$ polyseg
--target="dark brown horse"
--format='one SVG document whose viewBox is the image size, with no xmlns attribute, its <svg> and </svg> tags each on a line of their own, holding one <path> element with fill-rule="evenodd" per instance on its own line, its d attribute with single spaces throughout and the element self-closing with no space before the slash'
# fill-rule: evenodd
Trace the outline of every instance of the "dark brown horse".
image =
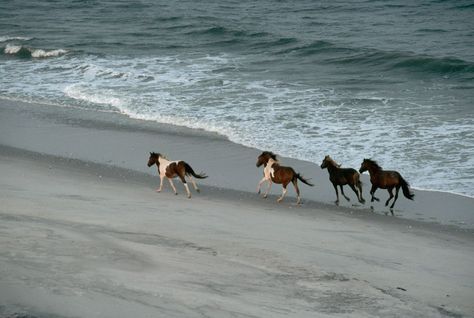
<svg viewBox="0 0 474 318">
<path fill-rule="evenodd" d="M 333 185 L 336 192 L 337 200 L 335 201 L 336 205 L 339 205 L 339 195 L 337 187 L 339 185 L 342 194 L 347 201 L 351 199 L 344 194 L 343 185 L 349 185 L 354 192 L 355 192 L 360 203 L 365 203 L 362 194 L 362 184 L 359 173 L 355 169 L 349 168 L 340 168 L 340 165 L 335 162 L 328 154 L 323 160 L 321 165 L 321 169 L 327 168 L 329 173 L 329 179 Z"/>
<path fill-rule="evenodd" d="M 404 196 L 412 201 L 414 199 L 414 195 L 411 191 L 408 182 L 396 171 L 383 170 L 377 163 L 377 162 L 370 159 L 364 159 L 359 170 L 360 174 L 365 171 L 369 171 L 370 179 L 372 186 L 370 193 L 372 197 L 371 202 L 375 201 L 373 200 L 380 201 L 374 195 L 377 188 L 386 189 L 389 193 L 390 196 L 386 202 L 384 206 L 388 206 L 390 199 L 395 198 L 390 208 L 393 215 L 393 208 L 397 200 L 400 187 L 402 188 Z M 393 190 L 395 187 L 395 197 L 393 194 Z"/>
<path fill-rule="evenodd" d="M 156 191 L 161 193 L 163 185 L 163 180 L 165 177 L 168 179 L 171 186 L 175 194 L 178 194 L 176 189 L 173 183 L 172 178 L 179 177 L 184 185 L 189 199 L 191 197 L 191 193 L 185 179 L 186 175 L 190 179 L 196 191 L 200 192 L 194 180 L 191 176 L 200 179 L 208 178 L 205 174 L 196 174 L 189 164 L 183 161 L 168 161 L 165 157 L 158 153 L 150 152 L 150 156 L 147 164 L 149 168 L 150 167 L 155 164 L 157 165 L 158 171 L 160 178 L 160 187 Z"/>
<path fill-rule="evenodd" d="M 268 188 L 263 197 L 266 198 L 273 182 L 278 184 L 282 184 L 283 188 L 283 194 L 278 198 L 277 202 L 281 202 L 286 194 L 287 192 L 287 186 L 290 182 L 294 185 L 297 195 L 297 204 L 301 203 L 300 202 L 300 192 L 297 183 L 297 179 L 310 186 L 314 186 L 309 181 L 304 178 L 298 173 L 295 172 L 293 168 L 280 165 L 275 154 L 269 151 L 265 151 L 258 157 L 256 165 L 259 168 L 263 163 L 264 167 L 264 176 L 257 186 L 257 191 L 260 195 L 260 189 L 263 182 L 268 181 Z"/>
</svg>

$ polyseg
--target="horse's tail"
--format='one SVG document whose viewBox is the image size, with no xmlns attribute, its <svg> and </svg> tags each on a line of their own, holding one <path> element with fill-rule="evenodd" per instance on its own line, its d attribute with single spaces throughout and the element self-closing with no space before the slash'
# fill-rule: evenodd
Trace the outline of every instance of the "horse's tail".
<svg viewBox="0 0 474 318">
<path fill-rule="evenodd" d="M 311 183 L 306 179 L 298 173 L 295 173 L 293 180 L 294 178 L 294 180 L 298 179 L 302 182 L 310 186 L 314 186 L 315 185 Z"/>
<path fill-rule="evenodd" d="M 208 176 L 203 173 L 197 174 L 194 171 L 190 165 L 185 162 L 184 161 L 185 171 L 186 175 L 191 175 L 196 178 L 200 179 L 204 179 L 208 177 Z"/>
<path fill-rule="evenodd" d="M 403 192 L 404 196 L 409 199 L 412 200 L 414 200 L 415 195 L 410 190 L 408 182 L 400 176 L 400 182 Z"/>
</svg>

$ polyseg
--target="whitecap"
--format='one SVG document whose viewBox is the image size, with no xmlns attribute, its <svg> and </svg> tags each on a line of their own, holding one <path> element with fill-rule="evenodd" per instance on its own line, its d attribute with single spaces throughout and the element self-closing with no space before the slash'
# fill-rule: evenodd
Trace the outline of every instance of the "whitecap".
<svg viewBox="0 0 474 318">
<path fill-rule="evenodd" d="M 4 53 L 7 54 L 17 54 L 22 48 L 22 46 L 21 45 L 17 45 L 7 44 L 7 45 L 4 50 Z"/>
<path fill-rule="evenodd" d="M 23 53 L 23 50 L 29 54 L 34 58 L 39 58 L 56 57 L 67 53 L 69 51 L 62 49 L 49 50 L 39 49 L 35 49 L 26 47 L 22 45 L 20 45 L 12 44 L 8 43 L 5 48 L 4 51 L 5 54 L 9 54 L 13 55 L 18 54 L 21 50 Z"/>
<path fill-rule="evenodd" d="M 0 36 L 0 43 L 4 42 L 13 41 L 29 41 L 33 39 L 32 37 L 13 36 Z"/>
<path fill-rule="evenodd" d="M 47 51 L 42 49 L 35 49 L 31 51 L 31 56 L 35 58 L 55 57 L 62 55 L 67 53 L 67 50 L 61 49 L 51 50 Z"/>
</svg>

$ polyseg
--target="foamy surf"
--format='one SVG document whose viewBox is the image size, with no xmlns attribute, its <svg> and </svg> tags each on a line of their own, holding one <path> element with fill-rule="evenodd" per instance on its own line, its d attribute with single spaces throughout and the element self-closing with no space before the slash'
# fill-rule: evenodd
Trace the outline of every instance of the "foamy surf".
<svg viewBox="0 0 474 318">
<path fill-rule="evenodd" d="M 33 39 L 32 37 L 14 36 L 0 36 L 0 43 L 4 42 L 15 41 L 29 41 Z"/>
<path fill-rule="evenodd" d="M 109 105 L 118 109 L 119 109 L 127 102 L 122 99 L 113 95 L 117 94 L 111 90 L 106 90 L 98 91 L 82 86 L 79 84 L 74 84 L 64 88 L 64 94 L 69 97 L 76 100 L 82 101 L 93 104 Z"/>
<path fill-rule="evenodd" d="M 37 58 L 52 57 L 56 57 L 67 53 L 67 50 L 62 49 L 52 50 L 49 51 L 40 49 L 36 49 L 31 52 L 32 57 Z"/>
<path fill-rule="evenodd" d="M 129 19 L 130 7 L 122 7 L 108 1 L 98 3 L 101 12 L 114 12 L 114 19 L 99 16 L 91 20 L 88 4 L 78 3 L 72 6 L 66 5 L 30 3 L 20 15 L 18 5 L 1 19 L 11 27 L 1 34 L 0 53 L 0 95 L 75 106 L 95 111 L 119 111 L 131 117 L 214 132 L 225 136 L 234 142 L 255 148 L 273 150 L 281 155 L 318 163 L 328 154 L 344 165 L 358 168 L 363 158 L 372 157 L 386 169 L 399 170 L 413 186 L 474 195 L 474 148 L 472 95 L 474 67 L 467 26 L 472 24 L 470 10 L 454 9 L 447 2 L 431 3 L 424 6 L 380 6 L 394 19 L 387 22 L 386 15 L 370 14 L 373 2 L 345 2 L 341 7 L 321 6 L 309 2 L 292 6 L 271 2 L 273 10 L 262 16 L 256 10 L 252 16 L 240 6 L 234 10 L 206 2 L 188 4 L 187 16 L 175 15 L 183 9 L 173 2 L 168 12 L 145 0 L 146 7 L 135 7 L 144 19 Z M 77 9 L 75 18 L 62 20 L 65 32 L 57 32 L 58 20 L 45 8 L 50 5 L 61 14 Z M 354 21 L 368 18 L 374 23 L 354 25 Z M 41 22 L 34 18 L 35 11 L 43 13 Z M 199 11 L 204 5 L 208 15 L 204 19 Z M 236 20 L 222 19 L 231 13 L 236 15 Z M 127 32 L 117 32 L 125 21 Z M 24 35 L 35 38 L 27 43 Z M 419 14 L 417 19 L 402 18 Z M 282 12 L 287 18 L 282 25 Z M 441 7 L 453 13 L 448 15 Z M 75 50 L 68 54 L 66 48 Z"/>
<path fill-rule="evenodd" d="M 53 57 L 57 57 L 68 53 L 68 51 L 63 49 L 46 50 L 42 49 L 37 49 L 28 47 L 21 45 L 17 45 L 8 43 L 4 50 L 4 53 L 10 55 L 16 55 L 20 57 L 46 58 Z"/>
</svg>

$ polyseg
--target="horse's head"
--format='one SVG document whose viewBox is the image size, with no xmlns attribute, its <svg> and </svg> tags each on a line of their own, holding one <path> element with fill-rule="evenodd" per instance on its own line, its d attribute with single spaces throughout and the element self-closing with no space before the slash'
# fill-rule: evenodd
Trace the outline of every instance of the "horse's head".
<svg viewBox="0 0 474 318">
<path fill-rule="evenodd" d="M 321 169 L 327 168 L 329 166 L 340 167 L 340 164 L 338 164 L 328 155 L 326 155 L 322 162 L 321 166 Z"/>
<path fill-rule="evenodd" d="M 265 167 L 266 165 L 270 159 L 277 161 L 276 155 L 273 153 L 268 151 L 264 151 L 257 159 L 257 161 L 256 166 L 259 167 L 263 164 Z"/>
<path fill-rule="evenodd" d="M 371 165 L 372 161 L 373 160 L 367 159 L 363 159 L 363 162 L 361 164 L 361 168 L 360 166 L 359 172 L 362 173 L 368 170 Z"/>
<path fill-rule="evenodd" d="M 147 163 L 148 167 L 150 167 L 155 164 L 159 167 L 159 159 L 160 155 L 159 153 L 151 152 L 150 151 L 150 156 Z"/>
</svg>

